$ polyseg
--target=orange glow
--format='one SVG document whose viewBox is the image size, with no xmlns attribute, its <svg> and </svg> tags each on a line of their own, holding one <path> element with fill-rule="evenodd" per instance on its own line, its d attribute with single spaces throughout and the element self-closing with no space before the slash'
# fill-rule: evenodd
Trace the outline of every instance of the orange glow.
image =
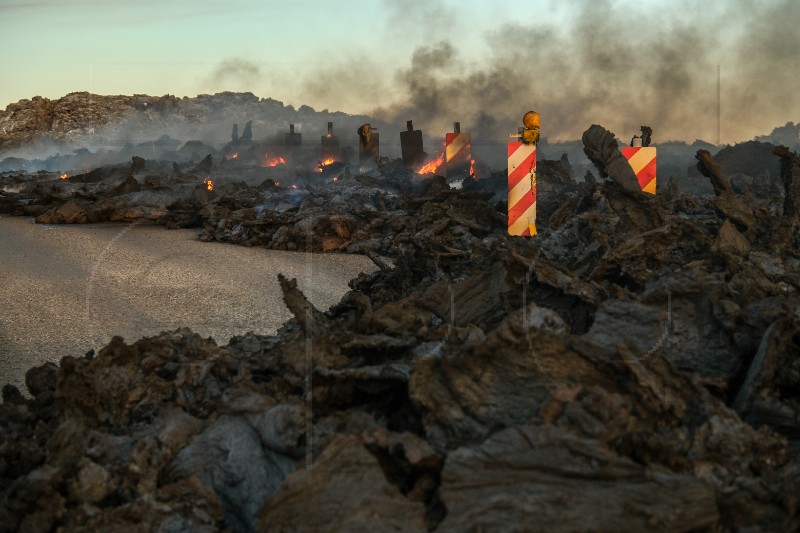
<svg viewBox="0 0 800 533">
<path fill-rule="evenodd" d="M 325 166 L 328 166 L 335 162 L 335 160 L 331 158 L 329 158 L 322 161 L 320 162 L 318 167 L 318 172 L 322 172 Z"/>
<path fill-rule="evenodd" d="M 231 157 L 233 159 L 239 158 L 238 157 L 238 153 L 234 153 Z"/>
<path fill-rule="evenodd" d="M 64 173 L 60 175 L 59 179 L 64 180 L 68 179 L 68 174 L 66 173 Z"/>
<path fill-rule="evenodd" d="M 264 154 L 266 159 L 265 164 L 266 167 L 274 167 L 278 165 L 285 165 L 286 161 L 283 157 L 279 156 L 272 157 L 268 154 Z"/>
<path fill-rule="evenodd" d="M 325 136 L 328 138 L 332 138 L 332 133 L 329 133 Z"/>
<path fill-rule="evenodd" d="M 416 173 L 423 174 L 434 174 L 444 161 L 445 154 L 443 152 L 438 158 L 423 165 Z"/>
<path fill-rule="evenodd" d="M 473 158 L 470 162 L 470 170 L 469 172 L 470 176 L 473 180 L 477 178 L 476 177 L 475 160 Z"/>
<path fill-rule="evenodd" d="M 202 182 L 208 187 L 206 188 L 210 191 L 213 191 L 214 189 L 213 181 L 209 178 L 207 178 Z"/>
</svg>

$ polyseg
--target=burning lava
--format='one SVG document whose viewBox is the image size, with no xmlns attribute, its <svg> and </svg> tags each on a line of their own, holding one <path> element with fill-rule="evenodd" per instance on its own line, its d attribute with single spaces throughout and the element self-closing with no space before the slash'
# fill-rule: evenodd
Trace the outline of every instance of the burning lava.
<svg viewBox="0 0 800 533">
<path fill-rule="evenodd" d="M 443 152 L 437 159 L 430 161 L 421 167 L 417 172 L 419 174 L 432 174 L 436 173 L 437 169 L 443 164 L 445 156 Z"/>
<path fill-rule="evenodd" d="M 325 166 L 329 166 L 335 162 L 335 160 L 331 158 L 329 158 L 322 161 L 320 162 L 318 166 L 318 172 L 323 172 Z"/>
<path fill-rule="evenodd" d="M 67 180 L 68 178 L 68 174 L 66 173 L 64 173 L 60 175 L 59 179 L 62 180 Z"/>
<path fill-rule="evenodd" d="M 268 154 L 264 154 L 266 159 L 265 164 L 266 167 L 274 167 L 280 165 L 285 165 L 286 163 L 285 157 L 277 156 L 272 157 Z"/>
<path fill-rule="evenodd" d="M 206 178 L 203 182 L 207 187 L 208 191 L 213 191 L 214 189 L 213 181 L 209 178 Z"/>
</svg>

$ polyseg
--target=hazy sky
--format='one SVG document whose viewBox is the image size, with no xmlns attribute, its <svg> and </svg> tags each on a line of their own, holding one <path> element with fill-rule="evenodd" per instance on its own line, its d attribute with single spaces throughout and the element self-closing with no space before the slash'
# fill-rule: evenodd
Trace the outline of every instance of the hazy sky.
<svg viewBox="0 0 800 533">
<path fill-rule="evenodd" d="M 448 38 L 458 42 L 465 55 L 485 55 L 480 35 L 498 25 L 522 17 L 526 22 L 536 15 L 535 2 L 522 2 L 511 11 L 509 3 L 472 0 L 449 1 L 383 0 L 73 0 L 0 0 L 0 45 L 4 51 L 0 63 L 5 78 L 0 89 L 0 105 L 37 95 L 56 98 L 72 91 L 86 90 L 102 94 L 130 94 L 134 93 L 190 95 L 223 90 L 249 91 L 291 103 L 360 111 L 367 99 L 370 106 L 382 101 L 381 95 L 361 95 L 359 89 L 315 99 L 314 79 L 319 72 L 344 64 L 355 64 L 366 73 L 365 86 L 389 81 L 395 71 L 406 66 L 415 47 Z"/>
<path fill-rule="evenodd" d="M 487 130 L 531 108 L 540 110 L 552 138 L 576 138 L 593 121 L 627 131 L 649 123 L 661 137 L 716 140 L 717 65 L 721 65 L 721 141 L 746 140 L 788 121 L 800 121 L 800 92 L 797 88 L 800 47 L 800 0 L 657 0 L 491 1 L 469 0 L 232 0 L 228 1 L 192 0 L 0 0 L 0 106 L 36 95 L 57 98 L 75 90 L 106 94 L 194 95 L 225 90 L 248 91 L 287 103 L 395 118 L 412 113 L 442 114 L 444 122 L 460 111 L 467 121 L 481 121 Z"/>
</svg>

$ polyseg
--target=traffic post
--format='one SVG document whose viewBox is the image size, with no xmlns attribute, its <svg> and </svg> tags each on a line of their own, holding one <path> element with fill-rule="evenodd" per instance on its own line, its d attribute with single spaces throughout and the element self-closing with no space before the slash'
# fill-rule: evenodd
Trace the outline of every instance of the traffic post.
<svg viewBox="0 0 800 533">
<path fill-rule="evenodd" d="M 446 172 L 448 181 L 453 181 L 471 177 L 470 176 L 472 156 L 471 151 L 471 141 L 470 134 L 460 132 L 460 122 L 454 122 L 454 132 L 450 133 L 446 133 L 445 146 L 445 158 Z"/>
<path fill-rule="evenodd" d="M 539 114 L 531 110 L 523 118 L 524 127 L 510 137 L 517 139 L 508 143 L 508 235 L 513 236 L 533 236 L 537 234 L 536 221 L 536 167 L 537 145 L 539 138 Z"/>
</svg>

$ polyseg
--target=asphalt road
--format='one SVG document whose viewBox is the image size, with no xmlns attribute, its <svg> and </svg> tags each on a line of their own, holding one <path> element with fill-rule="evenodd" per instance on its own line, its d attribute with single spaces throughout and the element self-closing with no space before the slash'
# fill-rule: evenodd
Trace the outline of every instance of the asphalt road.
<svg viewBox="0 0 800 533">
<path fill-rule="evenodd" d="M 0 386 L 11 382 L 27 394 L 24 384 L 25 370 L 46 361 L 58 362 L 64 355 L 81 356 L 89 350 L 102 348 L 113 335 L 120 335 L 129 343 L 143 337 L 186 326 L 205 337 L 211 336 L 220 344 L 227 344 L 230 337 L 250 331 L 269 335 L 291 316 L 284 304 L 277 274 L 298 279 L 298 285 L 319 309 L 329 309 L 348 291 L 348 281 L 362 272 L 375 271 L 374 263 L 362 256 L 285 252 L 198 241 L 194 230 L 168 230 L 156 227 L 116 225 L 79 225 L 57 226 L 34 224 L 31 218 L 0 217 Z"/>
</svg>

